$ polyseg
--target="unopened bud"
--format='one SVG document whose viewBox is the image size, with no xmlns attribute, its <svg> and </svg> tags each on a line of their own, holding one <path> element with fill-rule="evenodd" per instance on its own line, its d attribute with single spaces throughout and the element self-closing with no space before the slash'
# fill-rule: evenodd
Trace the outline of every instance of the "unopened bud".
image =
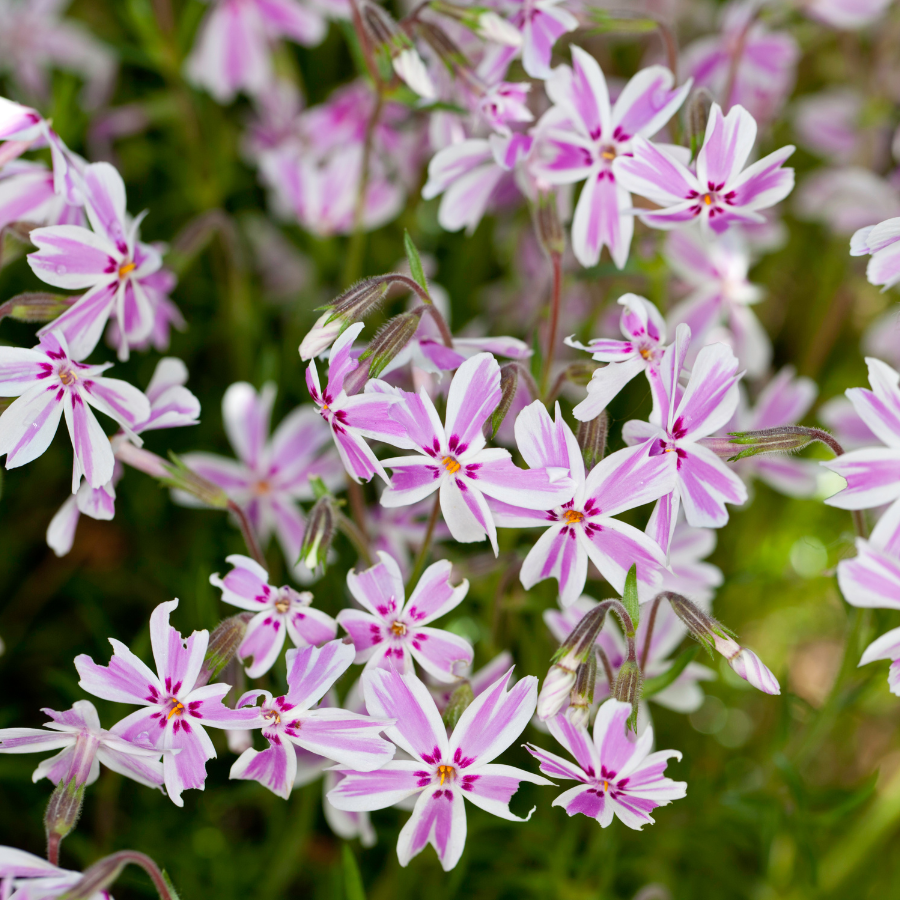
<svg viewBox="0 0 900 900">
<path fill-rule="evenodd" d="M 591 469 L 605 457 L 609 425 L 609 418 L 607 413 L 604 409 L 597 417 L 591 420 L 579 423 L 576 434 L 576 438 L 582 453 L 587 471 Z"/>
<path fill-rule="evenodd" d="M 171 464 L 162 463 L 167 475 L 160 477 L 160 481 L 169 487 L 189 494 L 208 506 L 219 509 L 227 509 L 229 502 L 228 496 L 222 488 L 191 470 L 177 455 L 170 451 Z"/>
<path fill-rule="evenodd" d="M 765 693 L 772 695 L 780 695 L 780 685 L 777 679 L 753 651 L 746 648 L 740 648 L 739 652 L 734 656 L 728 659 L 729 664 L 736 674 L 753 686 Z"/>
<path fill-rule="evenodd" d="M 245 637 L 248 624 L 254 615 L 249 612 L 244 612 L 228 618 L 219 623 L 210 635 L 209 641 L 205 658 L 196 682 L 197 687 L 205 685 L 214 679 L 233 659 Z"/>
<path fill-rule="evenodd" d="M 366 279 L 357 283 L 324 307 L 324 312 L 304 338 L 299 348 L 300 356 L 305 362 L 317 356 L 330 346 L 339 335 L 350 325 L 365 318 L 369 314 L 378 309 L 390 285 L 386 280 Z"/>
<path fill-rule="evenodd" d="M 89 900 L 109 888 L 118 878 L 126 864 L 117 854 L 102 859 L 93 864 L 83 872 L 81 879 L 72 886 L 63 896 L 66 900 Z"/>
<path fill-rule="evenodd" d="M 52 321 L 72 306 L 73 298 L 46 292 L 27 292 L 16 295 L 0 305 L 0 318 L 9 317 L 18 321 L 35 323 Z"/>
<path fill-rule="evenodd" d="M 392 57 L 392 67 L 399 78 L 418 95 L 427 100 L 435 100 L 437 93 L 424 62 L 422 58 L 414 47 L 408 47 Z"/>
<path fill-rule="evenodd" d="M 398 315 L 387 321 L 378 331 L 368 347 L 359 357 L 360 361 L 370 360 L 368 378 L 377 378 L 387 366 L 409 343 L 415 335 L 426 307 L 422 305 L 409 312 Z"/>
<path fill-rule="evenodd" d="M 798 451 L 821 438 L 822 430 L 793 425 L 784 425 L 777 427 L 755 431 L 729 433 L 728 437 L 707 438 L 700 441 L 721 458 L 734 461 L 760 454 L 773 453 L 788 453 Z"/>
<path fill-rule="evenodd" d="M 474 700 L 474 693 L 471 685 L 468 680 L 464 680 L 455 688 L 443 713 L 443 721 L 447 729 L 451 730 L 455 727 L 463 713 Z"/>
<path fill-rule="evenodd" d="M 585 662 L 580 665 L 576 673 L 575 683 L 570 693 L 569 706 L 566 712 L 566 716 L 571 723 L 577 727 L 587 727 L 589 723 L 590 711 L 593 701 L 597 670 L 597 653 L 591 653 Z"/>
<path fill-rule="evenodd" d="M 543 192 L 539 194 L 534 213 L 535 227 L 538 238 L 545 252 L 551 256 L 561 256 L 565 250 L 565 236 L 558 212 L 556 195 L 552 192 Z"/>
<path fill-rule="evenodd" d="M 519 377 L 519 364 L 514 362 L 503 365 L 500 369 L 500 382 L 501 398 L 490 418 L 485 424 L 485 437 L 489 438 L 496 435 L 512 404 L 517 392 Z"/>
<path fill-rule="evenodd" d="M 336 528 L 337 511 L 334 498 L 329 495 L 318 500 L 313 507 L 309 515 L 300 551 L 299 560 L 311 571 L 315 571 L 320 564 L 324 570 L 326 564 L 327 555 L 334 537 Z"/>
<path fill-rule="evenodd" d="M 523 42 L 522 33 L 511 23 L 491 10 L 478 15 L 474 30 L 483 38 L 494 43 L 512 47 L 520 47 Z"/>
<path fill-rule="evenodd" d="M 45 813 L 44 822 L 49 848 L 55 848 L 55 852 L 58 856 L 58 845 L 75 827 L 81 813 L 85 791 L 85 782 L 79 784 L 77 778 L 71 777 L 68 781 L 59 783 L 53 791 Z"/>
<path fill-rule="evenodd" d="M 616 700 L 628 703 L 632 706 L 631 726 L 634 731 L 638 704 L 641 695 L 642 679 L 641 670 L 635 658 L 628 658 L 622 664 L 618 673 L 613 695 Z"/>
<path fill-rule="evenodd" d="M 692 94 L 687 104 L 686 113 L 688 138 L 693 158 L 700 151 L 705 135 L 709 115 L 714 99 L 708 89 L 704 87 L 698 87 Z"/>
<path fill-rule="evenodd" d="M 591 382 L 595 372 L 601 367 L 597 364 L 592 362 L 576 362 L 568 365 L 564 371 L 564 376 L 567 381 L 576 385 L 585 386 Z"/>
<path fill-rule="evenodd" d="M 331 312 L 324 312 L 303 339 L 298 349 L 302 360 L 309 361 L 323 352 L 334 342 L 346 326 L 342 320 L 333 318 Z"/>
<path fill-rule="evenodd" d="M 540 691 L 537 702 L 537 714 L 540 719 L 545 720 L 558 714 L 568 699 L 576 680 L 576 670 L 568 668 L 559 664 L 554 664 L 548 672 Z"/>
<path fill-rule="evenodd" d="M 420 19 L 417 23 L 418 33 L 431 48 L 448 69 L 456 72 L 464 78 L 474 75 L 469 67 L 467 58 L 461 49 L 447 34 L 445 30 L 433 22 Z"/>
</svg>

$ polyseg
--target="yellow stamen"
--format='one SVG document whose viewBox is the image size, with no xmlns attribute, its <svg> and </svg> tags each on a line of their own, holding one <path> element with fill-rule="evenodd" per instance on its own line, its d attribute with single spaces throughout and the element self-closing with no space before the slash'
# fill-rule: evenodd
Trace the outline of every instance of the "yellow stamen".
<svg viewBox="0 0 900 900">
<path fill-rule="evenodd" d="M 608 160 L 612 160 L 616 158 L 616 154 L 609 150 L 605 150 L 601 152 L 601 157 Z"/>
<path fill-rule="evenodd" d="M 664 452 L 668 453 L 671 452 L 675 452 L 675 448 L 674 448 L 668 447 L 670 448 L 665 448 Z"/>
<path fill-rule="evenodd" d="M 706 205 L 710 205 L 712 204 L 712 200 L 711 195 L 708 194 L 704 195 L 704 201 Z"/>
<path fill-rule="evenodd" d="M 583 521 L 584 517 L 584 513 L 574 510 L 568 510 L 564 513 L 563 518 L 566 523 L 571 525 Z"/>
<path fill-rule="evenodd" d="M 643 348 L 639 351 L 642 358 L 646 360 L 650 358 L 651 354 L 650 350 L 646 348 Z"/>
<path fill-rule="evenodd" d="M 136 269 L 137 265 L 133 262 L 128 262 L 120 267 L 118 271 L 119 278 L 122 279 L 126 277 L 129 273 Z"/>
<path fill-rule="evenodd" d="M 452 780 L 455 776 L 455 767 L 448 765 L 440 765 L 438 768 L 438 774 L 440 778 L 440 785 L 443 785 L 445 780 Z"/>
<path fill-rule="evenodd" d="M 76 373 L 68 369 L 64 369 L 59 372 L 59 378 L 63 385 L 69 385 L 77 381 L 77 377 Z"/>
<path fill-rule="evenodd" d="M 399 621 L 396 621 L 392 624 L 391 629 L 392 633 L 396 636 L 402 636 L 406 634 L 407 629 L 405 624 Z"/>
<path fill-rule="evenodd" d="M 270 493 L 271 487 L 268 481 L 264 480 L 260 480 L 257 484 L 257 488 L 256 489 L 258 494 L 265 494 Z"/>
<path fill-rule="evenodd" d="M 284 597 L 280 597 L 275 604 L 276 611 L 281 614 L 285 614 L 289 610 L 290 606 L 290 600 Z"/>
<path fill-rule="evenodd" d="M 441 461 L 442 463 L 450 474 L 454 474 L 461 469 L 461 464 L 455 459 L 449 456 L 444 456 Z"/>
<path fill-rule="evenodd" d="M 172 716 L 176 714 L 180 716 L 184 710 L 184 705 L 179 701 L 175 701 L 174 705 L 168 714 L 166 719 L 171 719 Z"/>
<path fill-rule="evenodd" d="M 604 780 L 603 783 L 604 792 L 608 791 L 609 787 L 609 784 L 607 780 Z"/>
</svg>

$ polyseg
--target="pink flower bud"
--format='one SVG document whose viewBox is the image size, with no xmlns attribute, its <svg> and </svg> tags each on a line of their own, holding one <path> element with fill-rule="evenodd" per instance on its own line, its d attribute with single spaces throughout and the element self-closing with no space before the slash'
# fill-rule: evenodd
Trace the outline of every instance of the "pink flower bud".
<svg viewBox="0 0 900 900">
<path fill-rule="evenodd" d="M 770 670 L 762 662 L 754 652 L 746 648 L 739 648 L 738 653 L 727 660 L 730 666 L 739 676 L 761 691 L 771 695 L 780 695 L 780 686 L 778 681 Z"/>
</svg>

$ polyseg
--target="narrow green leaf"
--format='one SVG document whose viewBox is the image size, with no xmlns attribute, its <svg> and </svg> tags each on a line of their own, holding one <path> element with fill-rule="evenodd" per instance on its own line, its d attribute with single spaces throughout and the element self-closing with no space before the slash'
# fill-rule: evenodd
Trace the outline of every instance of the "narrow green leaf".
<svg viewBox="0 0 900 900">
<path fill-rule="evenodd" d="M 345 842 L 342 846 L 342 850 L 345 896 L 346 900 L 365 900 L 365 894 L 361 875 L 353 853 L 349 845 Z"/>
<path fill-rule="evenodd" d="M 404 230 L 404 244 L 412 278 L 428 293 L 428 287 L 427 280 L 421 260 L 420 255 L 407 230 Z"/>
<path fill-rule="evenodd" d="M 623 604 L 630 616 L 635 630 L 638 628 L 640 615 L 637 585 L 636 564 L 633 564 L 627 575 L 622 600 Z"/>
</svg>

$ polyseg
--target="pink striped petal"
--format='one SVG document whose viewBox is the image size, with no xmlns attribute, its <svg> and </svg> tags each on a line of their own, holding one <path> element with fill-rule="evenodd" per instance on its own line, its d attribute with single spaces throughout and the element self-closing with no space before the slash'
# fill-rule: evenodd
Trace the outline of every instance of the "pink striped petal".
<svg viewBox="0 0 900 900">
<path fill-rule="evenodd" d="M 436 619 L 458 606 L 468 592 L 469 583 L 465 579 L 457 586 L 451 585 L 452 565 L 448 560 L 441 560 L 428 567 L 421 576 L 404 610 L 404 614 L 409 620 L 423 625 Z"/>
<path fill-rule="evenodd" d="M 335 788 L 328 792 L 327 798 L 337 809 L 353 811 L 371 811 L 392 806 L 421 790 L 422 786 L 420 782 L 426 779 L 425 784 L 429 784 L 431 772 L 422 770 L 422 763 L 416 760 L 391 760 L 383 768 L 370 772 L 348 771 L 339 770 L 344 775 Z"/>
<path fill-rule="evenodd" d="M 582 594 L 587 576 L 588 554 L 579 540 L 575 527 L 564 525 L 554 525 L 546 530 L 531 549 L 523 563 L 520 572 L 521 584 L 528 590 L 540 581 L 549 578 L 555 578 L 559 584 L 559 595 L 560 603 L 564 608 L 572 604 Z"/>
<path fill-rule="evenodd" d="M 39 249 L 27 256 L 28 263 L 37 276 L 43 281 L 54 286 L 74 290 L 118 282 L 119 250 L 104 237 L 81 227 L 68 225 L 32 229 L 29 238 Z"/>
<path fill-rule="evenodd" d="M 826 500 L 825 504 L 845 509 L 861 509 L 874 508 L 891 502 L 900 497 L 900 448 L 886 447 L 851 451 L 833 460 L 821 464 L 846 479 L 847 487 Z"/>
<path fill-rule="evenodd" d="M 170 613 L 178 608 L 179 600 L 172 600 L 158 605 L 150 616 L 150 632 L 152 649 L 159 677 L 167 692 L 178 695 L 192 690 L 203 663 L 209 639 L 209 632 L 205 630 L 193 632 L 187 640 L 183 639 L 179 632 L 169 624 Z"/>
<path fill-rule="evenodd" d="M 540 769 L 543 773 L 552 777 L 580 781 L 584 781 L 585 775 L 578 767 L 562 757 L 533 745 L 527 743 L 524 748 L 535 758 L 539 761 Z M 548 724 L 559 719 L 566 720 L 563 714 L 547 720 Z"/>
<path fill-rule="evenodd" d="M 7 454 L 6 468 L 10 469 L 26 464 L 41 455 L 49 446 L 58 428 L 64 405 L 54 388 L 49 389 L 38 383 L 20 396 L 0 415 L 0 455 Z"/>
<path fill-rule="evenodd" d="M 523 770 L 503 764 L 489 764 L 478 767 L 477 772 L 465 777 L 458 783 L 466 799 L 474 805 L 495 816 L 511 821 L 528 821 L 535 810 L 534 806 L 525 818 L 514 815 L 509 809 L 509 803 L 523 781 L 544 786 L 552 785 L 552 782 Z"/>
<path fill-rule="evenodd" d="M 754 118 L 741 106 L 733 106 L 725 117 L 718 104 L 713 104 L 709 116 L 703 145 L 697 156 L 697 179 L 702 189 L 718 190 L 720 185 L 729 185 L 742 170 L 754 146 L 757 128 Z"/>
<path fill-rule="evenodd" d="M 586 728 L 574 726 L 564 715 L 559 715 L 547 720 L 548 729 L 553 737 L 572 755 L 577 762 L 581 770 L 578 780 L 583 780 L 583 776 L 594 777 L 600 772 L 601 765 L 596 746 L 592 740 Z"/>
<path fill-rule="evenodd" d="M 347 575 L 348 588 L 356 600 L 367 610 L 382 621 L 393 620 L 403 607 L 405 594 L 403 576 L 395 559 L 386 552 L 379 551 L 379 563 L 358 573 L 352 570 Z"/>
<path fill-rule="evenodd" d="M 458 477 L 443 478 L 440 484 L 440 503 L 445 522 L 454 540 L 463 543 L 479 542 L 488 536 L 496 556 L 498 551 L 495 525 L 485 498 L 472 480 Z"/>
<path fill-rule="evenodd" d="M 289 689 L 287 696 L 287 701 L 302 710 L 309 709 L 317 703 L 334 683 L 349 667 L 353 662 L 355 654 L 353 647 L 335 639 L 321 648 L 310 647 L 300 650 L 288 650 L 287 655 L 288 674 L 287 681 Z"/>
<path fill-rule="evenodd" d="M 467 640 L 459 636 L 443 630 L 424 626 L 420 626 L 411 631 L 408 643 L 408 651 L 415 660 L 429 675 L 442 682 L 452 682 L 463 676 L 471 665 L 474 655 L 473 649 Z"/>
<path fill-rule="evenodd" d="M 467 826 L 462 791 L 456 788 L 434 788 L 428 787 L 421 793 L 412 814 L 399 835 L 397 849 L 400 865 L 405 867 L 429 842 L 435 849 L 445 872 L 455 867 L 464 849 Z"/>
<path fill-rule="evenodd" d="M 250 468 L 258 467 L 269 433 L 271 412 L 276 392 L 274 384 L 266 384 L 258 395 L 253 386 L 245 382 L 238 382 L 229 386 L 223 398 L 222 405 L 223 423 L 230 442 L 238 458 Z"/>
<path fill-rule="evenodd" d="M 687 201 L 692 191 L 700 191 L 696 177 L 678 161 L 657 146 L 650 143 L 640 136 L 636 136 L 631 143 L 632 156 L 620 156 L 613 163 L 613 171 L 617 184 L 630 193 L 649 198 L 661 206 L 668 207 Z"/>
<path fill-rule="evenodd" d="M 621 512 L 655 500 L 672 490 L 675 485 L 674 474 L 666 453 L 650 457 L 647 446 L 640 445 L 621 450 L 609 455 L 592 469 L 588 476 L 583 489 L 585 501 L 592 500 L 596 513 L 605 516 L 615 516 Z"/>
<path fill-rule="evenodd" d="M 257 614 L 248 624 L 246 634 L 238 650 L 238 655 L 243 663 L 252 657 L 252 663 L 245 669 L 249 678 L 257 678 L 269 671 L 275 663 L 284 645 L 286 630 L 284 621 L 271 610 L 266 610 Z"/>
<path fill-rule="evenodd" d="M 857 539 L 857 556 L 851 559 L 842 560 L 838 565 L 838 582 L 842 593 L 847 602 L 858 607 L 866 607 L 900 609 L 900 561 L 880 551 L 868 541 Z"/>
<path fill-rule="evenodd" d="M 310 712 L 303 717 L 300 728 L 290 740 L 309 751 L 334 760 L 357 771 L 371 771 L 379 768 L 391 760 L 394 753 L 393 745 L 379 735 L 390 720 L 382 720 L 336 708 L 320 708 Z"/>
<path fill-rule="evenodd" d="M 720 342 L 704 347 L 699 353 L 691 371 L 691 376 L 682 398 L 676 409 L 675 416 L 670 428 L 688 441 L 709 435 L 723 428 L 730 420 L 737 406 L 739 395 L 737 384 L 738 361 L 729 347 Z"/>
<path fill-rule="evenodd" d="M 501 398 L 499 365 L 491 353 L 480 353 L 465 361 L 458 369 L 451 384 L 447 401 L 446 424 L 447 447 L 451 454 L 461 454 L 468 448 L 480 449 L 484 444 L 482 428 L 485 421 L 495 409 Z"/>
<path fill-rule="evenodd" d="M 99 488 L 113 477 L 115 461 L 109 440 L 93 413 L 84 401 L 80 392 L 66 392 L 62 405 L 75 456 L 75 464 L 73 474 L 73 493 L 78 487 L 82 473 L 92 488 Z"/>
<path fill-rule="evenodd" d="M 296 754 L 292 745 L 276 737 L 275 741 L 270 739 L 268 748 L 260 752 L 251 748 L 244 751 L 231 767 L 229 779 L 255 780 L 277 795 L 287 799 L 293 789 L 297 768 Z"/>
<path fill-rule="evenodd" d="M 639 134 L 647 138 L 653 137 L 671 118 L 683 103 L 691 89 L 691 79 L 673 91 L 674 77 L 671 71 L 663 66 L 655 65 L 643 68 L 627 83 L 617 98 L 612 111 L 612 122 L 628 136 Z"/>
<path fill-rule="evenodd" d="M 746 487 L 737 474 L 707 448 L 699 444 L 691 444 L 681 449 L 678 462 L 679 494 L 688 522 L 692 527 L 721 527 L 728 522 L 728 512 L 724 503 L 743 504 L 747 499 Z"/>
</svg>

